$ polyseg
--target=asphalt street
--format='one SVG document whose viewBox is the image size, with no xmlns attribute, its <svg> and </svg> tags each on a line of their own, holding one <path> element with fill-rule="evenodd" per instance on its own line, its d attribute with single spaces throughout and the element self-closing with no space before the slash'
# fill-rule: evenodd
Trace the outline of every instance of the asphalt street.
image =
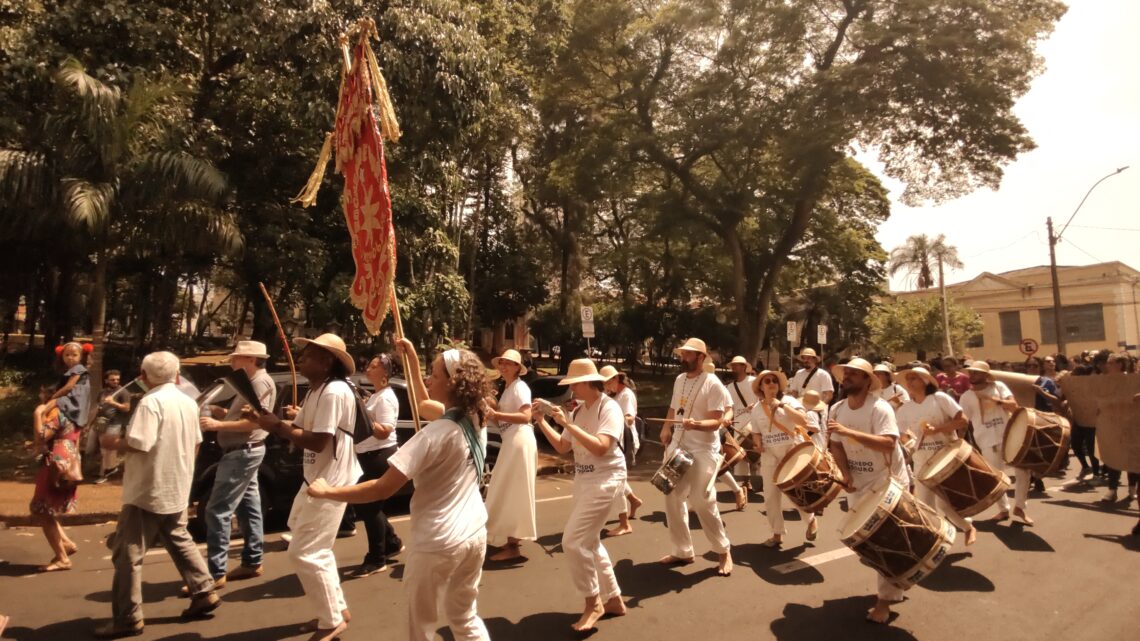
<svg viewBox="0 0 1140 641">
<path fill-rule="evenodd" d="M 959 641 L 1042 639 L 1115 641 L 1140 638 L 1138 596 L 1134 582 L 1140 575 L 1140 541 L 1127 535 L 1137 520 L 1136 501 L 1109 510 L 1096 503 L 1102 489 L 1066 483 L 1064 478 L 1047 478 L 1047 493 L 1031 495 L 1030 512 L 1036 527 L 981 522 L 991 511 L 979 517 L 979 541 L 967 550 L 961 534 L 942 567 L 906 595 L 889 627 L 863 621 L 874 599 L 875 575 L 841 544 L 836 531 L 844 515 L 837 503 L 826 509 L 817 542 L 803 543 L 804 524 L 790 511 L 784 549 L 771 550 L 759 544 L 770 535 L 759 495 L 741 513 L 734 510 L 729 492 L 720 486 L 722 514 L 732 541 L 736 570 L 727 578 L 715 576 L 715 559 L 694 518 L 692 525 L 699 558 L 695 564 L 673 570 L 655 563 L 669 550 L 662 495 L 647 482 L 655 466 L 647 459 L 633 472 L 635 491 L 646 501 L 635 523 L 634 534 L 605 540 L 630 609 L 626 617 L 601 620 L 594 639 L 736 640 L 771 639 L 909 639 Z M 93 626 L 110 615 L 111 558 L 103 543 L 113 524 L 71 527 L 70 534 L 81 547 L 71 572 L 35 575 L 34 568 L 51 556 L 38 530 L 19 528 L 0 531 L 0 613 L 13 617 L 3 639 L 40 640 L 89 638 Z M 303 638 L 296 627 L 314 614 L 290 568 L 280 532 L 267 536 L 266 574 L 259 579 L 231 583 L 220 592 L 224 603 L 211 619 L 184 623 L 177 617 L 188 602 L 177 597 L 180 581 L 165 551 L 150 551 L 144 569 L 146 631 L 140 639 L 246 641 Z M 575 639 L 569 628 L 582 606 L 573 590 L 559 542 L 569 510 L 573 478 L 548 475 L 537 482 L 539 540 L 524 544 L 525 563 L 486 566 L 478 606 L 494 640 Z M 406 622 L 401 563 L 388 572 L 344 583 L 353 621 L 344 639 L 405 639 Z M 336 542 L 335 553 L 343 571 L 361 562 L 366 544 L 362 533 Z M 396 516 L 395 527 L 405 537 L 408 517 Z M 234 546 L 231 567 L 236 566 L 239 548 Z M 442 627 L 439 638 L 452 638 Z"/>
</svg>

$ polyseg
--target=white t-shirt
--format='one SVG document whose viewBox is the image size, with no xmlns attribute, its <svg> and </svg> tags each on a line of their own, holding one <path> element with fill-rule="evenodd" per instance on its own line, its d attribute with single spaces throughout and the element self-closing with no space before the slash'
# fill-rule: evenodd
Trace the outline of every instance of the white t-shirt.
<svg viewBox="0 0 1140 641">
<path fill-rule="evenodd" d="M 774 415 L 775 420 L 786 429 L 792 431 L 790 435 L 772 423 L 764 407 L 758 405 L 754 410 L 751 421 L 753 433 L 759 434 L 764 448 L 781 448 L 803 442 L 802 438 L 796 432 L 796 426 L 791 417 L 784 407 L 775 410 Z M 802 405 L 795 399 L 789 396 L 784 396 L 781 401 L 792 408 L 803 410 Z"/>
<path fill-rule="evenodd" d="M 413 481 L 415 489 L 411 501 L 411 545 L 414 550 L 431 552 L 447 550 L 485 531 L 487 516 L 485 505 L 479 491 L 478 479 L 468 443 L 459 424 L 446 418 L 441 418 L 428 424 L 403 445 L 389 460 L 389 464 Z"/>
<path fill-rule="evenodd" d="M 896 383 L 891 383 L 891 384 L 877 391 L 871 393 L 886 401 L 890 402 L 890 399 L 897 395 L 903 403 L 910 401 L 909 393 L 900 385 Z"/>
<path fill-rule="evenodd" d="M 498 401 L 498 411 L 502 413 L 517 413 L 532 404 L 532 394 L 528 385 L 520 379 L 517 379 L 505 387 Z M 517 425 L 499 420 L 498 425 L 501 431 L 508 429 Z"/>
<path fill-rule="evenodd" d="M 807 426 L 812 434 L 811 438 L 820 448 L 827 448 L 827 425 L 829 410 L 825 403 L 823 409 L 817 411 L 809 410 L 805 410 L 805 415 Z"/>
<path fill-rule="evenodd" d="M 332 487 L 355 484 L 363 473 L 356 459 L 352 434 L 354 429 L 356 410 L 356 401 L 353 391 L 344 380 L 332 380 L 308 392 L 298 413 L 293 421 L 294 426 L 317 434 L 333 434 L 333 439 L 322 452 L 303 450 L 303 471 L 305 482 L 310 483 L 319 478 L 324 478 Z"/>
<path fill-rule="evenodd" d="M 725 386 L 714 376 L 702 372 L 692 379 L 682 373 L 675 380 L 670 408 L 674 410 L 676 420 L 691 418 L 695 420 L 705 420 L 713 418 L 712 413 L 725 411 L 731 404 L 731 399 Z M 703 451 L 717 453 L 721 447 L 717 430 L 684 430 L 680 423 L 674 423 L 668 454 L 681 443 L 686 450 L 692 452 Z"/>
<path fill-rule="evenodd" d="M 393 389 L 389 386 L 372 394 L 364 405 L 372 422 L 395 427 L 397 423 L 399 411 L 398 399 Z M 361 453 L 398 446 L 397 432 L 394 428 L 387 438 L 381 439 L 372 436 L 355 445 L 355 452 Z"/>
<path fill-rule="evenodd" d="M 122 502 L 156 514 L 173 514 L 182 512 L 188 505 L 197 447 L 202 440 L 199 424 L 199 412 L 196 403 L 182 392 L 171 382 L 153 388 L 140 399 L 138 406 L 125 430 L 124 438 L 131 449 L 125 450 Z"/>
<path fill-rule="evenodd" d="M 981 391 L 967 390 L 961 397 L 960 402 L 962 410 L 973 426 L 974 438 L 980 449 L 999 447 L 1002 443 L 1006 424 L 1010 415 L 1005 409 L 991 402 L 986 402 L 984 409 L 980 398 L 1009 400 L 1013 399 L 1012 393 L 1002 381 L 995 381 Z"/>
<path fill-rule="evenodd" d="M 852 479 L 857 492 L 869 490 L 877 482 L 888 474 L 905 485 L 909 485 L 909 476 L 904 463 L 903 454 L 897 440 L 899 433 L 893 408 L 886 402 L 868 394 L 866 401 L 858 410 L 852 409 L 845 399 L 831 408 L 831 419 L 850 429 L 877 436 L 893 436 L 896 440 L 893 452 L 887 453 L 871 449 L 850 438 L 837 436 L 833 431 L 829 436 L 831 442 L 838 442 L 843 445 Z"/>
<path fill-rule="evenodd" d="M 900 432 L 908 430 L 915 439 L 923 439 L 919 451 L 932 454 L 946 444 L 958 440 L 957 432 L 927 434 L 925 438 L 922 437 L 923 431 L 921 425 L 923 421 L 932 426 L 940 425 L 954 418 L 962 409 L 954 399 L 947 394 L 939 391 L 924 398 L 922 403 L 910 400 L 896 410 L 896 418 Z"/>
<path fill-rule="evenodd" d="M 625 457 L 619 448 L 624 430 L 624 416 L 618 403 L 608 396 L 602 395 L 591 405 L 583 403 L 578 406 L 570 420 L 585 431 L 596 436 L 607 435 L 613 439 L 611 446 L 603 456 L 594 455 L 575 439 L 571 437 L 576 474 L 594 474 L 601 473 L 610 474 L 619 471 L 624 475 L 625 469 Z"/>
<path fill-rule="evenodd" d="M 816 369 L 810 380 L 806 380 L 810 369 L 802 368 L 797 371 L 789 383 L 788 388 L 788 394 L 797 397 L 801 397 L 804 390 L 811 389 L 820 392 L 822 398 L 825 393 L 834 393 L 833 380 L 830 373 L 821 367 Z"/>
<path fill-rule="evenodd" d="M 623 387 L 623 389 L 616 395 L 613 398 L 621 410 L 623 416 L 631 416 L 636 417 L 638 410 L 637 398 L 633 390 L 628 387 Z"/>
<path fill-rule="evenodd" d="M 759 411 L 758 407 L 750 411 L 747 407 L 756 401 L 756 396 L 753 391 L 752 386 L 756 377 L 749 375 L 742 381 L 735 381 L 725 384 L 732 402 L 733 414 L 733 426 L 740 431 L 746 433 L 751 430 L 751 423 L 752 413 Z"/>
</svg>

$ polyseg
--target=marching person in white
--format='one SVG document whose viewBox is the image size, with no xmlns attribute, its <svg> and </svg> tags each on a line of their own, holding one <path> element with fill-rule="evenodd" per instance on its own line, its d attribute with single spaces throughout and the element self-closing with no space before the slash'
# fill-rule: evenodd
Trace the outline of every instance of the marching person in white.
<svg viewBox="0 0 1140 641">
<path fill-rule="evenodd" d="M 428 387 L 424 386 L 417 355 L 410 341 L 400 339 L 396 352 L 408 355 L 408 379 L 419 399 L 433 399 L 420 404 L 421 409 L 443 406 L 450 409 L 425 426 L 388 459 L 389 468 L 381 478 L 346 487 L 334 487 L 322 480 L 313 481 L 307 493 L 323 499 L 361 503 L 387 499 L 411 479 L 415 488 L 411 501 L 410 540 L 403 579 L 408 597 L 409 640 L 416 641 L 434 640 L 440 609 L 456 641 L 487 641 L 490 637 L 477 612 L 477 596 L 486 549 L 487 514 L 479 489 L 484 454 L 478 434 L 482 418 L 480 408 L 488 392 L 484 368 L 474 353 L 452 349 L 444 352 L 432 361 Z"/>
<path fill-rule="evenodd" d="M 604 380 L 605 392 L 617 403 L 623 414 L 625 429 L 630 435 L 634 451 L 630 454 L 634 456 L 641 447 L 635 423 L 637 415 L 637 400 L 633 389 L 627 385 L 626 375 L 610 365 L 605 365 L 599 372 Z M 632 533 L 633 529 L 630 522 L 643 502 L 633 491 L 627 479 L 622 492 L 615 498 L 614 507 L 618 512 L 619 527 L 602 532 L 607 536 L 613 537 Z M 633 457 L 629 456 L 627 461 Z"/>
<path fill-rule="evenodd" d="M 829 406 L 823 402 L 818 392 L 814 390 L 806 390 L 803 394 L 801 402 L 805 412 L 806 427 L 813 441 L 822 449 L 827 449 L 828 445 L 827 430 L 827 424 L 829 413 Z"/>
<path fill-rule="evenodd" d="M 730 395 L 728 403 L 717 430 L 717 437 L 721 444 L 718 454 L 718 465 L 715 481 L 724 483 L 734 494 L 735 503 L 737 511 L 743 511 L 747 505 L 747 492 L 736 479 L 731 470 L 725 464 L 728 454 L 728 442 L 729 428 L 736 421 Z M 710 359 L 706 359 L 702 367 L 703 371 L 707 374 L 715 377 L 716 368 L 714 362 Z"/>
<path fill-rule="evenodd" d="M 833 372 L 840 380 L 846 398 L 833 407 L 828 425 L 831 450 L 850 496 L 849 504 L 854 506 L 883 480 L 889 477 L 895 478 L 905 487 L 909 485 L 909 477 L 898 441 L 899 435 L 894 412 L 889 404 L 873 394 L 879 384 L 870 364 L 864 359 L 856 358 L 846 364 L 834 366 Z M 895 586 L 877 572 L 877 602 L 867 613 L 867 620 L 878 623 L 887 623 L 891 613 L 890 606 L 903 600 L 903 590 Z"/>
<path fill-rule="evenodd" d="M 550 418 L 563 429 L 556 433 L 540 411 L 538 424 L 547 439 L 559 453 L 574 452 L 575 476 L 571 512 L 564 530 L 562 546 L 567 558 L 572 579 L 585 604 L 581 618 L 571 626 L 575 632 L 584 632 L 592 629 L 603 614 L 624 615 L 626 611 L 610 558 L 600 539 L 600 533 L 614 500 L 624 490 L 626 478 L 625 457 L 618 446 L 625 424 L 621 407 L 604 393 L 604 378 L 589 359 L 579 359 L 572 362 L 560 385 L 569 386 L 573 394 L 581 403 L 569 419 L 560 407 L 549 406 Z"/>
<path fill-rule="evenodd" d="M 300 409 L 288 407 L 285 413 L 293 417 L 291 422 L 284 422 L 273 414 L 262 415 L 257 421 L 262 428 L 302 448 L 304 482 L 309 485 L 320 478 L 335 488 L 353 484 L 362 474 L 354 452 L 353 433 L 356 415 L 357 399 L 345 379 L 355 372 L 354 359 L 347 353 L 343 340 L 334 334 L 324 334 L 315 339 L 295 338 L 296 344 L 302 348 L 297 364 L 298 371 L 309 380 L 310 388 Z M 296 496 L 287 522 L 293 536 L 287 550 L 303 589 L 317 610 L 317 619 L 302 628 L 313 633 L 309 641 L 329 641 L 347 629 L 350 617 L 341 586 L 336 560 L 332 549 L 346 504 L 309 495 L 303 486 Z"/>
<path fill-rule="evenodd" d="M 788 394 L 796 398 L 800 398 L 805 390 L 812 389 L 817 391 L 824 402 L 830 404 L 834 394 L 834 385 L 832 377 L 826 370 L 820 367 L 820 359 L 813 348 L 803 348 L 798 357 L 803 366 L 795 373 L 788 386 Z"/>
<path fill-rule="evenodd" d="M 1002 449 L 1005 428 L 1011 414 L 1018 406 L 1011 391 L 1003 382 L 994 380 L 987 362 L 974 360 L 964 371 L 969 375 L 971 388 L 961 395 L 960 403 L 966 417 L 972 423 L 975 443 L 986 460 L 997 470 L 1006 470 Z M 1013 516 L 1027 525 L 1033 525 L 1034 521 L 1025 512 L 1030 483 L 1030 473 L 1026 470 L 1017 470 L 1015 482 L 1015 501 L 1013 509 Z M 993 521 L 1004 521 L 1010 517 L 1010 501 L 1004 493 L 999 502 L 1000 512 L 993 517 Z"/>
<path fill-rule="evenodd" d="M 488 488 L 486 503 L 488 514 L 487 534 L 489 545 L 503 548 L 491 557 L 490 561 L 503 561 L 521 558 L 520 541 L 537 539 L 535 496 L 535 485 L 537 462 L 537 445 L 532 424 L 531 390 L 520 377 L 527 373 L 519 353 L 509 348 L 499 357 L 492 359 L 492 363 L 504 380 L 504 388 L 495 408 L 487 411 L 487 419 L 498 424 L 502 439 L 501 446 Z"/>
<path fill-rule="evenodd" d="M 733 567 L 730 551 L 730 543 L 718 510 L 713 484 L 720 460 L 718 432 L 725 410 L 732 403 L 724 386 L 716 377 L 702 371 L 703 362 L 708 356 L 704 341 L 692 337 L 675 351 L 681 361 L 683 373 L 676 378 L 669 410 L 661 434 L 661 443 L 667 443 L 664 459 L 668 460 L 679 447 L 693 456 L 693 465 L 666 497 L 666 513 L 672 547 L 672 552 L 658 561 L 666 565 L 686 565 L 694 562 L 694 552 L 688 518 L 690 500 L 712 549 L 719 556 L 718 575 L 729 576 Z"/>
<path fill-rule="evenodd" d="M 751 374 L 751 367 L 743 356 L 737 355 L 728 363 L 734 379 L 727 386 L 732 402 L 733 417 L 729 426 L 731 434 L 743 445 L 752 429 L 751 421 L 757 400 L 753 388 L 756 377 Z M 743 479 L 741 483 L 744 489 L 744 503 L 747 504 L 747 491 L 751 489 L 751 477 L 759 472 L 759 462 L 753 462 L 746 456 L 734 466 L 733 473 Z"/>
<path fill-rule="evenodd" d="M 962 409 L 952 397 L 940 391 L 936 378 L 924 368 L 917 367 L 900 372 L 897 376 L 910 391 L 910 400 L 896 410 L 896 418 L 903 442 L 917 441 L 912 458 L 915 472 L 920 472 L 931 458 L 946 444 L 959 441 L 958 431 L 966 428 L 968 424 Z M 977 532 L 970 520 L 963 517 L 948 503 L 923 483 L 915 483 L 915 497 L 928 505 L 934 506 L 958 528 L 966 534 L 965 545 L 970 546 L 976 541 Z"/>
<path fill-rule="evenodd" d="M 753 391 L 760 400 L 752 419 L 753 430 L 752 435 L 753 446 L 761 451 L 761 467 L 764 478 L 763 493 L 767 518 L 773 535 L 761 545 L 774 548 L 780 546 L 786 533 L 782 503 L 783 493 L 776 485 L 775 474 L 776 468 L 793 446 L 805 441 L 801 431 L 806 427 L 806 417 L 798 401 L 784 394 L 788 381 L 782 372 L 765 370 L 758 375 L 753 383 Z M 806 541 L 815 541 L 819 529 L 816 515 L 799 510 L 807 522 Z"/>
<path fill-rule="evenodd" d="M 911 399 L 905 386 L 894 381 L 894 371 L 891 366 L 885 363 L 880 363 L 875 365 L 873 371 L 880 384 L 880 389 L 874 392 L 878 397 L 890 403 L 893 409 L 896 411 Z"/>
</svg>

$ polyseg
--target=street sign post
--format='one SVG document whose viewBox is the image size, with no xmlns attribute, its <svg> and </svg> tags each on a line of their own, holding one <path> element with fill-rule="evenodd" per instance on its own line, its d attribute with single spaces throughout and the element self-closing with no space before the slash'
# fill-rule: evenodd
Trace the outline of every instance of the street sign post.
<svg viewBox="0 0 1140 641">
<path fill-rule="evenodd" d="M 791 371 L 795 371 L 795 362 L 794 347 L 796 342 L 798 342 L 799 332 L 799 327 L 797 321 L 787 321 L 787 337 L 789 344 L 789 353 L 790 367 Z"/>
<path fill-rule="evenodd" d="M 587 343 L 587 357 L 592 358 L 592 350 L 590 344 L 590 339 L 595 337 L 594 318 L 593 312 L 591 306 L 582 306 L 580 312 L 582 323 L 582 333 Z"/>
<path fill-rule="evenodd" d="M 1019 350 L 1028 357 L 1034 355 L 1039 349 L 1039 344 L 1035 339 L 1025 338 L 1019 342 Z"/>
<path fill-rule="evenodd" d="M 821 346 L 827 344 L 827 334 L 828 326 L 820 324 L 822 325 L 817 325 L 817 341 Z"/>
</svg>

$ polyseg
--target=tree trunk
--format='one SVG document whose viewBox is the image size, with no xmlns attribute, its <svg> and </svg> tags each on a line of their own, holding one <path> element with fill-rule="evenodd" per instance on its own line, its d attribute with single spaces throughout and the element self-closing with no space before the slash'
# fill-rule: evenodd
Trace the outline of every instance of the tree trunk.
<svg viewBox="0 0 1140 641">
<path fill-rule="evenodd" d="M 96 255 L 96 262 L 93 277 L 91 303 L 91 320 L 93 348 L 88 362 L 89 378 L 91 385 L 91 398 L 96 400 L 101 389 L 103 378 L 102 374 L 105 348 L 105 330 L 107 294 L 106 286 L 107 282 L 107 263 L 109 259 L 105 248 L 99 250 Z"/>
<path fill-rule="evenodd" d="M 939 284 L 941 295 L 941 301 L 944 336 L 944 347 L 946 351 L 944 353 L 948 356 L 953 356 L 953 351 L 948 312 L 948 302 L 944 279 L 944 269 L 942 257 L 939 255 L 938 260 Z"/>
</svg>

